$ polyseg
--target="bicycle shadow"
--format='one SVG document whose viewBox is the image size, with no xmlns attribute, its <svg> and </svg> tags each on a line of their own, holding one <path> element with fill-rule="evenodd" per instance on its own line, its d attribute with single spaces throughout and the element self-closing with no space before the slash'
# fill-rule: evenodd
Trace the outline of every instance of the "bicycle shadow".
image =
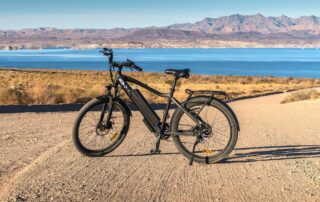
<svg viewBox="0 0 320 202">
<path fill-rule="evenodd" d="M 149 153 L 135 154 L 119 154 L 104 156 L 107 157 L 137 157 L 150 156 L 165 155 L 178 155 L 181 153 L 177 152 L 162 152 L 164 153 L 154 154 Z"/>
<path fill-rule="evenodd" d="M 222 161 L 221 163 L 239 163 L 269 161 L 290 160 L 295 159 L 318 158 L 320 158 L 320 145 L 284 145 L 280 146 L 270 146 L 258 147 L 240 148 L 236 148 L 235 153 L 231 156 Z"/>
<path fill-rule="evenodd" d="M 320 145 L 283 145 L 279 146 L 268 146 L 258 147 L 236 148 L 234 149 L 234 153 L 232 154 L 224 160 L 219 163 L 248 163 L 265 161 L 269 161 L 290 160 L 297 159 L 316 158 L 320 158 Z M 153 156 L 156 154 L 144 153 L 138 154 L 118 154 L 106 156 L 111 158 L 118 157 L 138 157 L 149 156 Z M 178 152 L 165 152 L 155 155 L 182 155 Z"/>
</svg>

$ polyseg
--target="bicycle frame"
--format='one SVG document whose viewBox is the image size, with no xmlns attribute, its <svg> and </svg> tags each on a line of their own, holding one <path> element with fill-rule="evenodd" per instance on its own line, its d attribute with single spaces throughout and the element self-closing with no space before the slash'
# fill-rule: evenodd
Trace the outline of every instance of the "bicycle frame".
<svg viewBox="0 0 320 202">
<path fill-rule="evenodd" d="M 194 132 L 190 131 L 185 131 L 177 134 L 170 131 L 166 131 L 166 121 L 170 107 L 173 102 L 179 108 L 185 112 L 195 123 L 199 128 L 205 123 L 201 118 L 186 108 L 177 100 L 173 96 L 176 86 L 177 80 L 175 77 L 173 85 L 169 93 L 164 93 L 160 92 L 137 80 L 125 75 L 121 75 L 121 71 L 117 71 L 112 85 L 115 89 L 114 97 L 118 96 L 118 86 L 120 85 L 132 102 L 137 106 L 140 104 L 135 101 L 133 97 L 134 88 L 133 90 L 129 83 L 133 83 L 149 91 L 158 96 L 163 97 L 168 99 L 162 119 L 162 121 L 160 121 L 156 124 L 152 123 L 152 120 L 147 120 L 150 118 L 144 114 L 146 114 L 145 109 L 137 107 L 139 110 L 147 121 L 148 122 L 143 122 L 146 124 L 150 131 L 155 132 L 166 135 L 194 135 Z M 150 107 L 153 113 L 156 112 Z"/>
</svg>

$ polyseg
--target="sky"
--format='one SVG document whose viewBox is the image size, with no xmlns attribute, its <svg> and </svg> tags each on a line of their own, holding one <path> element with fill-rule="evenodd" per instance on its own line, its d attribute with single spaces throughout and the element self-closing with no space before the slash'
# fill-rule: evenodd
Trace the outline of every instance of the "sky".
<svg viewBox="0 0 320 202">
<path fill-rule="evenodd" d="M 235 14 L 239 14 L 250 15 L 260 13 L 266 16 L 275 16 L 286 15 L 292 17 L 306 16 L 313 15 L 320 16 L 320 0 L 0 0 L 0 30 L 45 27 L 68 28 L 114 28 L 118 27 L 125 28 L 156 26 L 164 26 L 176 23 L 195 22 L 207 17 L 217 17 Z"/>
</svg>

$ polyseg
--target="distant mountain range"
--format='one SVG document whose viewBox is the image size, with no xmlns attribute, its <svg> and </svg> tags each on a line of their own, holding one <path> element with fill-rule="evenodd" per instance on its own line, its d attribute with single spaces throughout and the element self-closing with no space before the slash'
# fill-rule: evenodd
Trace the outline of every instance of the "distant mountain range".
<svg viewBox="0 0 320 202">
<path fill-rule="evenodd" d="M 198 22 L 192 23 L 175 24 L 163 27 L 152 27 L 128 29 L 117 28 L 113 29 L 67 29 L 45 28 L 14 30 L 4 30 L 0 31 L 0 45 L 4 49 L 31 48 L 63 47 L 84 48 L 90 48 L 106 46 L 115 47 L 224 47 L 263 47 L 267 46 L 274 47 L 292 47 L 309 46 L 320 47 L 320 17 L 312 16 L 305 16 L 297 18 L 291 18 L 286 16 L 274 17 L 266 17 L 260 14 L 254 15 L 243 15 L 237 14 L 216 18 L 206 18 Z"/>
<path fill-rule="evenodd" d="M 247 16 L 237 14 L 235 15 L 228 16 L 217 18 L 206 18 L 200 21 L 195 23 L 175 24 L 167 27 L 167 28 L 178 30 L 184 30 L 202 32 L 208 34 L 218 34 L 243 33 L 247 33 L 272 34 L 285 33 L 291 35 L 300 37 L 304 35 L 320 35 L 320 17 L 312 16 L 307 16 L 296 18 L 291 18 L 283 15 L 279 17 L 266 17 L 260 14 Z"/>
</svg>

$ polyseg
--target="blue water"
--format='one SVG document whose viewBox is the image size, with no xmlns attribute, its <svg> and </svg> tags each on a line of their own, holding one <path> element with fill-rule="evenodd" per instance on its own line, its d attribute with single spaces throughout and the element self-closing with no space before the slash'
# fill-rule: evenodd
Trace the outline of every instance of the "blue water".
<svg viewBox="0 0 320 202">
<path fill-rule="evenodd" d="M 320 49 L 291 49 L 287 48 L 279 49 L 265 48 L 261 49 L 249 48 L 203 49 L 114 49 L 114 57 L 115 61 L 123 61 L 128 58 L 134 61 L 147 72 L 162 72 L 167 68 L 190 68 L 193 74 L 220 75 L 236 75 L 259 76 L 293 77 L 320 78 Z M 36 68 L 59 69 L 98 70 L 106 70 L 107 67 L 106 58 L 100 54 L 98 49 L 78 50 L 54 49 L 48 49 L 46 50 L 34 50 L 0 51 L 0 67 L 13 68 Z"/>
</svg>

